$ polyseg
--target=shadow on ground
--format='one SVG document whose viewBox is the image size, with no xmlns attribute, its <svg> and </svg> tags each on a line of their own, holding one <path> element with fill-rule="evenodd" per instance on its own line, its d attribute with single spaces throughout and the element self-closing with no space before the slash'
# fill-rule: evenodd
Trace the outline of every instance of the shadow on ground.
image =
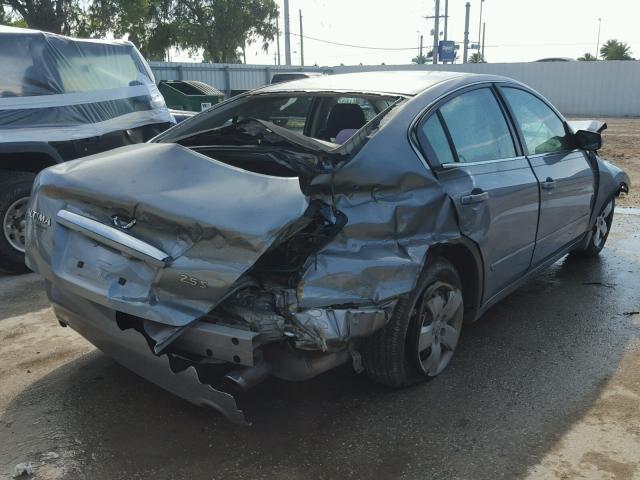
<svg viewBox="0 0 640 480">
<path fill-rule="evenodd" d="M 457 356 L 446 374 L 428 383 L 400 391 L 381 388 L 345 367 L 304 383 L 268 382 L 253 393 L 244 406 L 255 425 L 247 429 L 229 423 L 215 413 L 186 403 L 144 381 L 98 352 L 73 360 L 23 391 L 1 418 L 11 425 L 0 429 L 0 444 L 9 446 L 9 454 L 18 459 L 19 449 L 33 450 L 42 434 L 52 436 L 47 448 L 68 459 L 65 478 L 153 478 L 157 479 L 234 478 L 328 479 L 333 478 L 515 478 L 523 476 L 589 408 L 615 370 L 630 339 L 639 333 L 625 310 L 637 307 L 639 247 L 637 237 L 616 239 L 601 259 L 583 260 L 567 258 L 493 308 L 481 321 L 465 327 Z"/>
</svg>

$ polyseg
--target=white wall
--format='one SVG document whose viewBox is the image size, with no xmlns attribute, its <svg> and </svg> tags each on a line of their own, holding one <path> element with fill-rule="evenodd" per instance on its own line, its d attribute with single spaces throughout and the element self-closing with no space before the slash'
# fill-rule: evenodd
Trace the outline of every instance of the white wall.
<svg viewBox="0 0 640 480">
<path fill-rule="evenodd" d="M 342 66 L 321 69 L 326 72 L 341 73 L 361 71 L 389 70 L 434 69 L 493 74 L 507 76 L 527 84 L 541 93 L 566 115 L 617 116 L 640 116 L 640 61 L 616 61 L 578 62 L 511 63 L 429 65 L 367 66 Z M 272 75 L 278 71 L 292 71 L 303 70 L 298 67 L 251 65 L 237 65 L 150 62 L 157 80 L 179 78 L 203 81 L 223 91 L 253 89 L 268 83 Z M 319 68 L 305 67 L 306 71 L 319 71 Z"/>
<path fill-rule="evenodd" d="M 551 101 L 560 111 L 567 115 L 640 116 L 640 61 L 614 61 L 576 62 L 545 62 L 492 64 L 454 64 L 430 66 L 386 66 L 334 67 L 334 73 L 382 69 L 397 70 L 416 68 L 445 70 L 502 75 L 521 81 L 538 91 Z"/>
</svg>

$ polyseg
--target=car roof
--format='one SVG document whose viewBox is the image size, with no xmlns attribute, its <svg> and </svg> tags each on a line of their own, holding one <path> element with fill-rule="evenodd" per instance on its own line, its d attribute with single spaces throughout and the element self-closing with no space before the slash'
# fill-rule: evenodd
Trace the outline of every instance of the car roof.
<svg viewBox="0 0 640 480">
<path fill-rule="evenodd" d="M 69 41 L 85 43 L 90 43 L 105 44 L 117 46 L 126 46 L 130 47 L 134 45 L 130 42 L 125 40 L 88 39 L 82 38 L 76 38 L 33 29 L 15 27 L 0 25 L 0 35 L 25 35 L 49 37 L 57 37 Z"/>
<path fill-rule="evenodd" d="M 326 75 L 322 72 L 318 72 L 298 71 L 282 71 L 274 73 L 274 76 L 287 76 L 304 75 L 310 77 L 315 76 L 319 76 Z"/>
<path fill-rule="evenodd" d="M 503 77 L 488 75 L 447 71 L 425 70 L 416 70 L 412 71 L 378 71 L 351 73 L 319 76 L 266 86 L 257 90 L 256 93 L 310 92 L 320 92 L 324 91 L 339 92 L 381 93 L 413 96 L 437 84 L 449 81 L 460 80 L 466 80 L 470 83 L 476 81 L 508 80 Z"/>
</svg>

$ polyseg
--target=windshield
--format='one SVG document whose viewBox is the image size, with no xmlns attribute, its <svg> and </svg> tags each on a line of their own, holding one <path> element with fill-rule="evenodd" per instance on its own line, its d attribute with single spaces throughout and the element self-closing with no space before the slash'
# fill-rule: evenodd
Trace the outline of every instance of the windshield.
<svg viewBox="0 0 640 480">
<path fill-rule="evenodd" d="M 234 101 L 224 103 L 192 118 L 158 137 L 158 141 L 169 142 L 175 141 L 181 143 L 187 139 L 190 146 L 198 142 L 198 137 L 210 139 L 211 135 L 203 135 L 214 130 L 241 124 L 252 119 L 269 122 L 294 133 L 333 144 L 342 144 L 347 140 L 368 122 L 396 101 L 398 97 L 378 95 L 299 93 L 290 94 L 258 94 L 241 97 Z M 221 136 L 217 136 L 218 141 L 225 141 Z"/>
</svg>

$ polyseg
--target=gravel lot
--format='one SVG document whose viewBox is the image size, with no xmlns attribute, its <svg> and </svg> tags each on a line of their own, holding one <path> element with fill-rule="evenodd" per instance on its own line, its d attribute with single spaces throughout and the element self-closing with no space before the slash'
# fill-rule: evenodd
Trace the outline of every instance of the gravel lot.
<svg viewBox="0 0 640 480">
<path fill-rule="evenodd" d="M 600 120 L 607 122 L 608 128 L 603 134 L 604 146 L 600 153 L 602 157 L 617 165 L 628 173 L 631 179 L 632 189 L 629 195 L 623 196 L 619 199 L 618 205 L 640 207 L 640 119 L 636 118 L 604 118 Z"/>
<path fill-rule="evenodd" d="M 564 259 L 493 308 L 479 322 L 465 327 L 457 356 L 446 374 L 426 384 L 400 391 L 378 387 L 345 367 L 299 385 L 271 380 L 254 392 L 245 407 L 255 422 L 251 429 L 231 425 L 214 412 L 192 406 L 159 389 L 114 363 L 69 329 L 59 327 L 50 310 L 39 277 L 34 274 L 16 277 L 0 276 L 0 478 L 10 478 L 16 463 L 31 462 L 37 479 L 169 479 L 276 478 L 280 479 L 409 478 L 640 479 L 640 213 L 619 209 L 607 247 L 599 260 Z M 634 186 L 640 186 L 640 120 L 609 119 L 603 155 L 628 170 Z M 638 190 L 620 201 L 619 205 L 640 206 Z"/>
</svg>

